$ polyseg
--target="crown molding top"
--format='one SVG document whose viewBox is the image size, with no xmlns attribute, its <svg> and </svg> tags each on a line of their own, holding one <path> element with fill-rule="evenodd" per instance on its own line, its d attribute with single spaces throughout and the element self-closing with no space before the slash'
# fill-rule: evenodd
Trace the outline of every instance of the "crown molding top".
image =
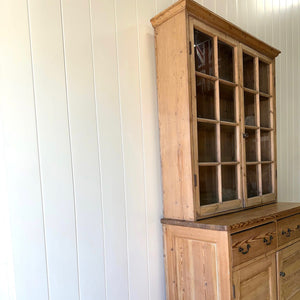
<svg viewBox="0 0 300 300">
<path fill-rule="evenodd" d="M 203 22 L 208 25 L 226 34 L 244 44 L 264 54 L 273 59 L 281 52 L 279 50 L 271 46 L 251 35 L 237 26 L 231 23 L 199 4 L 194 1 L 190 0 L 179 0 L 171 6 L 160 13 L 151 19 L 152 26 L 156 28 L 174 16 L 183 11 L 187 11 L 187 14 L 195 17 Z"/>
</svg>

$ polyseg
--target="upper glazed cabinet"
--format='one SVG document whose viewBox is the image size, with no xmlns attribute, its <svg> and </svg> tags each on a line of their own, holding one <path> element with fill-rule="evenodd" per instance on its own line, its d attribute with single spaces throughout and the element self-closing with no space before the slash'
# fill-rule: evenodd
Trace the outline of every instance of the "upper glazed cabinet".
<svg viewBox="0 0 300 300">
<path fill-rule="evenodd" d="M 164 200 L 164 218 L 196 220 L 207 216 L 259 205 L 276 201 L 276 130 L 275 107 L 275 58 L 280 52 L 271 47 L 194 2 L 189 0 L 181 0 L 152 19 L 152 24 L 155 29 L 160 138 Z"/>
</svg>

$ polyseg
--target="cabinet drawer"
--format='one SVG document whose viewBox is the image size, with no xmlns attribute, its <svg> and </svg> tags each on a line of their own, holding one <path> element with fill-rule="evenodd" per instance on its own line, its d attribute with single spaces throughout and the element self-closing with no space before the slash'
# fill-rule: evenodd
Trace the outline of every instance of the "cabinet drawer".
<svg viewBox="0 0 300 300">
<path fill-rule="evenodd" d="M 236 266 L 242 263 L 252 259 L 260 255 L 276 248 L 276 239 L 277 241 L 276 232 L 276 227 L 275 223 L 271 223 L 266 225 L 261 226 L 232 235 L 232 242 L 233 262 L 233 266 Z"/>
<path fill-rule="evenodd" d="M 278 223 L 278 245 L 280 246 L 293 240 L 300 237 L 300 214 L 298 214 L 293 216 L 279 220 Z"/>
</svg>

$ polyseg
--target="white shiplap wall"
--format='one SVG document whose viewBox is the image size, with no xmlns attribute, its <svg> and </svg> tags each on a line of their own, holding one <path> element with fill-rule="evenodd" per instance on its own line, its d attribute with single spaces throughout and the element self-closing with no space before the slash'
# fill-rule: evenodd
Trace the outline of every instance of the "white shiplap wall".
<svg viewBox="0 0 300 300">
<path fill-rule="evenodd" d="M 165 298 L 162 249 L 162 235 L 160 221 L 162 214 L 162 193 L 160 167 L 154 44 L 153 30 L 149 21 L 155 14 L 172 4 L 172 0 L 0 0 L 0 166 L 0 236 L 2 243 L 0 251 L 0 300 L 37 300 L 85 300 L 104 299 L 157 300 Z M 279 201 L 300 201 L 300 139 L 298 135 L 300 128 L 299 80 L 300 58 L 300 0 L 202 0 L 198 2 L 282 51 L 277 61 L 278 169 Z"/>
</svg>

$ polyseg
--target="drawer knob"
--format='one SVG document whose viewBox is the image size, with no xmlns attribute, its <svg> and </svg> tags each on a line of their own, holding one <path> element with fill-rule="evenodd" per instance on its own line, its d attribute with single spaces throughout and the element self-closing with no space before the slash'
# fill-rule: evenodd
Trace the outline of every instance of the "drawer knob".
<svg viewBox="0 0 300 300">
<path fill-rule="evenodd" d="M 248 253 L 251 246 L 249 245 L 251 244 L 247 244 L 246 248 L 247 246 L 247 250 L 243 249 L 245 248 L 239 247 L 239 252 L 241 252 L 243 254 L 247 254 Z"/>
<path fill-rule="evenodd" d="M 287 231 L 282 230 L 284 231 L 282 231 L 282 235 L 285 235 L 286 237 L 290 237 L 291 233 L 291 229 L 289 228 L 288 227 Z"/>
<path fill-rule="evenodd" d="M 285 277 L 286 273 L 282 271 L 281 270 L 280 275 L 281 277 Z"/>
<path fill-rule="evenodd" d="M 269 240 L 266 238 L 263 239 L 263 241 L 266 245 L 270 245 L 272 242 L 273 238 L 272 234 L 269 238 Z"/>
<path fill-rule="evenodd" d="M 297 228 L 295 229 L 300 230 L 300 225 L 297 225 Z"/>
</svg>

